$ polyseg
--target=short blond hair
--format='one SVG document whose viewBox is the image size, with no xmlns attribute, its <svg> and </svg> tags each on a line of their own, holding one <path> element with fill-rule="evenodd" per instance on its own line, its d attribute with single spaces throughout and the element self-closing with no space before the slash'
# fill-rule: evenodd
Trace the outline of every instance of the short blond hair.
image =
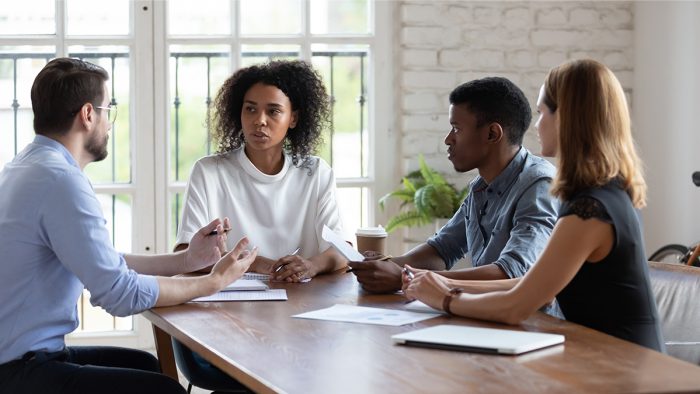
<svg viewBox="0 0 700 394">
<path fill-rule="evenodd" d="M 543 103 L 553 112 L 557 111 L 559 128 L 558 145 L 559 161 L 557 174 L 552 184 L 552 194 L 564 200 L 568 200 L 577 192 L 585 188 L 601 186 L 616 178 L 620 180 L 623 187 L 629 195 L 634 206 L 640 208 L 646 205 L 646 184 L 643 177 L 642 163 L 639 157 L 632 137 L 630 116 L 624 92 L 621 85 L 611 70 L 599 62 L 587 59 L 570 61 L 552 69 L 545 78 Z"/>
</svg>

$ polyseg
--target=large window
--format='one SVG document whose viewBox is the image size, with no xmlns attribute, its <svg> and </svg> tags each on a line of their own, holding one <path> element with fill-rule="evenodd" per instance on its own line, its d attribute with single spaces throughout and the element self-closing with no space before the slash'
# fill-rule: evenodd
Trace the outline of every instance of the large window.
<svg viewBox="0 0 700 394">
<path fill-rule="evenodd" d="M 197 159 L 212 152 L 213 146 L 209 137 L 210 126 L 208 122 L 212 101 L 223 81 L 236 69 L 272 59 L 303 59 L 311 62 L 322 74 L 333 102 L 332 125 L 325 133 L 323 146 L 318 154 L 332 166 L 338 180 L 338 196 L 348 236 L 356 228 L 370 223 L 375 192 L 370 162 L 369 101 L 373 60 L 376 55 L 373 2 L 366 0 L 339 1 L 327 0 L 300 1 L 280 0 L 225 2 L 211 0 L 199 2 L 201 7 L 194 13 L 184 2 L 167 2 L 165 39 L 168 61 L 168 178 L 170 234 L 167 244 L 172 247 L 179 223 L 182 199 L 191 167 Z"/>
<path fill-rule="evenodd" d="M 111 132 L 108 159 L 85 168 L 104 210 L 115 247 L 122 252 L 147 253 L 171 251 L 179 220 L 182 198 L 193 162 L 215 149 L 209 136 L 211 104 L 221 83 L 240 67 L 279 58 L 300 58 L 311 62 L 321 73 L 333 100 L 333 123 L 324 135 L 325 143 L 318 154 L 333 166 L 338 181 L 340 205 L 347 233 L 351 235 L 356 227 L 375 223 L 375 199 L 386 187 L 376 180 L 389 178 L 393 161 L 390 148 L 378 156 L 377 145 L 388 141 L 388 121 L 375 116 L 390 105 L 390 91 L 378 83 L 390 80 L 389 72 L 389 22 L 376 23 L 379 17 L 388 20 L 389 3 L 370 0 L 222 0 L 120 1 L 105 3 L 89 0 L 26 0 L 19 2 L 0 2 L 0 126 L 0 169 L 33 139 L 30 87 L 36 74 L 50 59 L 59 56 L 77 57 L 101 65 L 110 73 L 111 102 L 119 108 L 118 118 Z M 116 319 L 90 305 L 87 291 L 78 306 L 82 322 L 74 341 L 109 331 L 114 343 L 140 346 L 151 337 L 144 320 Z"/>
<path fill-rule="evenodd" d="M 134 37 L 130 34 L 131 12 L 130 2 L 119 2 L 108 8 L 96 6 L 95 2 L 72 0 L 58 2 L 53 0 L 32 0 L 21 2 L 3 2 L 0 6 L 0 103 L 0 123 L 4 132 L 0 136 L 0 167 L 8 162 L 34 138 L 30 94 L 31 83 L 38 72 L 52 57 L 69 56 L 79 58 L 101 65 L 110 73 L 111 103 L 119 107 L 119 118 L 111 132 L 108 159 L 90 166 L 86 170 L 103 208 L 113 243 L 119 251 L 132 252 L 132 228 L 135 212 L 133 204 L 136 186 L 132 177 L 133 159 L 132 145 L 131 98 L 133 94 L 132 73 L 133 63 L 131 57 L 135 47 Z M 134 319 L 112 317 L 101 309 L 89 305 L 89 292 L 85 291 L 78 304 L 80 323 L 77 334 L 111 331 L 133 332 Z"/>
</svg>

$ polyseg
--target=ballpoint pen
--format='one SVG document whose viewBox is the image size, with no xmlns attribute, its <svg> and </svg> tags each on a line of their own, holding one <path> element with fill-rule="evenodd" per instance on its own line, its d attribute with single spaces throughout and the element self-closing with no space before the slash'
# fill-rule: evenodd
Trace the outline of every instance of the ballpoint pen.
<svg viewBox="0 0 700 394">
<path fill-rule="evenodd" d="M 374 256 L 370 256 L 366 257 L 366 260 L 371 260 L 376 259 L 376 261 L 388 261 L 392 259 L 394 257 L 391 255 L 385 255 L 378 258 Z M 345 273 L 353 272 L 353 270 L 352 268 L 348 266 L 346 269 Z"/>
<path fill-rule="evenodd" d="M 208 234 L 209 236 L 214 235 L 218 235 L 218 231 L 219 230 L 215 229 Z M 225 228 L 224 230 L 223 228 L 223 233 L 227 233 L 232 229 L 230 228 Z"/>
<path fill-rule="evenodd" d="M 413 280 L 414 278 L 414 273 L 407 268 L 409 267 L 404 266 L 402 270 L 407 276 L 409 280 Z"/>
<path fill-rule="evenodd" d="M 276 273 L 278 272 L 285 266 L 290 263 L 285 263 L 287 264 L 283 264 L 276 268 L 274 272 Z M 297 255 L 297 253 L 299 253 L 301 249 L 301 247 L 297 247 L 291 254 L 292 255 Z"/>
</svg>

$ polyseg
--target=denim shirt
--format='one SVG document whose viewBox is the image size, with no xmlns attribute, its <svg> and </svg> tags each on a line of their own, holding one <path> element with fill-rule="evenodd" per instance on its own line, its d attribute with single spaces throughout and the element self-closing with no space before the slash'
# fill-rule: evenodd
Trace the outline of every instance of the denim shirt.
<svg viewBox="0 0 700 394">
<path fill-rule="evenodd" d="M 532 154 L 523 146 L 504 170 L 489 185 L 481 176 L 477 176 L 470 184 L 470 191 L 460 208 L 442 229 L 426 242 L 436 249 L 449 269 L 461 258 L 469 253 L 473 266 L 477 267 L 493 263 L 500 267 L 510 278 L 523 276 L 538 258 L 547 243 L 557 218 L 559 203 L 549 192 L 551 181 L 555 173 L 555 167 L 545 160 Z"/>
</svg>

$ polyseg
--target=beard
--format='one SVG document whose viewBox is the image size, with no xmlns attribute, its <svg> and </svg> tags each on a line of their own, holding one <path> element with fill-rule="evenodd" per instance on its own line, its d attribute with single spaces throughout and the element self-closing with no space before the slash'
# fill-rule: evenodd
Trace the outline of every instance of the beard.
<svg viewBox="0 0 700 394">
<path fill-rule="evenodd" d="M 98 162 L 104 160 L 108 154 L 107 147 L 109 136 L 107 133 L 101 141 L 99 136 L 95 135 L 88 140 L 85 145 L 85 150 L 93 156 L 94 162 Z"/>
</svg>

